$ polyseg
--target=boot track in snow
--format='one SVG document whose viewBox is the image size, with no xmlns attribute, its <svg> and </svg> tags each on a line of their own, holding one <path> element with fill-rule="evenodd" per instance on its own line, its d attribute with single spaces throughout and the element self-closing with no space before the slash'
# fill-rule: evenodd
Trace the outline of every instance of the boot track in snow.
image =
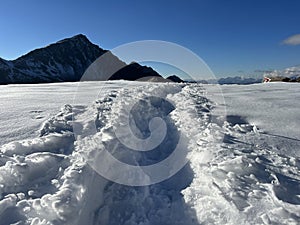
<svg viewBox="0 0 300 225">
<path fill-rule="evenodd" d="M 39 137 L 5 144 L 0 149 L 0 225 L 15 224 L 45 224 L 50 225 L 67 224 L 136 225 L 249 224 L 296 224 L 300 219 L 300 191 L 294 186 L 300 187 L 299 159 L 276 153 L 265 141 L 258 128 L 238 116 L 216 113 L 221 106 L 210 100 L 204 87 L 197 84 L 149 84 L 147 85 L 108 91 L 91 105 L 65 105 L 59 113 L 44 123 Z M 118 164 L 112 164 L 103 157 L 108 153 L 129 167 L 122 167 Z M 164 161 L 159 170 L 147 170 L 148 166 L 159 164 Z M 170 161 L 166 161 L 176 148 L 178 152 Z M 129 125 L 131 129 L 127 136 L 121 136 Z M 140 169 L 138 173 L 129 169 L 136 167 Z M 145 147 L 144 151 L 136 151 L 140 147 Z M 134 137 L 141 140 L 130 142 Z M 158 132 L 157 136 L 153 136 L 152 132 Z"/>
</svg>

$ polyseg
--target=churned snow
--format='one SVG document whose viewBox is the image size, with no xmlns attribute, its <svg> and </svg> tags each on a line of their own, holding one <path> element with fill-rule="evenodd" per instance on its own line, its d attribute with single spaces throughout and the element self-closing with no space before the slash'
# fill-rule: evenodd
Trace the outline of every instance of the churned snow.
<svg viewBox="0 0 300 225">
<path fill-rule="evenodd" d="M 15 224 L 47 225 L 68 224 L 152 225 L 233 224 L 298 224 L 300 220 L 300 165 L 299 106 L 300 88 L 298 84 L 271 83 L 242 86 L 232 85 L 221 86 L 192 84 L 180 84 L 114 81 L 115 82 L 91 82 L 32 85 L 9 85 L 0 87 L 1 118 L 0 146 L 0 225 Z M 111 164 L 107 161 L 103 161 L 104 150 L 128 166 L 122 171 L 117 163 Z M 146 166 L 166 162 L 163 169 L 153 171 Z M 174 148 L 183 154 L 175 155 L 170 162 L 166 161 L 174 152 Z M 135 167 L 140 168 L 139 172 L 130 174 L 126 169 Z M 142 146 L 156 149 L 149 151 L 134 151 Z M 125 131 L 127 118 L 132 129 L 128 135 Z M 159 116 L 164 122 L 165 126 L 160 126 Z M 135 137 L 144 141 L 133 141 Z"/>
</svg>

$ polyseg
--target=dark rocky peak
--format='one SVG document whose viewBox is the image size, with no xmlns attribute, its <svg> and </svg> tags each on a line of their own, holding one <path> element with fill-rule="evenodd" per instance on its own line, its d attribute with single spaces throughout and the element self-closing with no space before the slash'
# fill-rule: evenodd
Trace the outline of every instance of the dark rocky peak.
<svg viewBox="0 0 300 225">
<path fill-rule="evenodd" d="M 1 58 L 0 59 L 0 65 L 6 65 L 10 62 Z"/>
<path fill-rule="evenodd" d="M 90 42 L 88 38 L 82 34 L 67 38 L 42 48 L 36 49 L 12 61 L 7 61 L 0 59 L 0 84 L 21 83 L 34 83 L 79 81 L 89 66 L 105 53 L 105 60 L 101 59 L 96 68 L 100 72 L 92 73 L 84 78 L 92 80 L 98 80 L 99 77 L 116 80 L 116 79 L 133 80 L 137 80 L 143 77 L 160 77 L 160 75 L 150 67 L 142 66 L 137 63 L 132 63 L 127 65 L 111 53 Z M 113 70 L 113 68 L 117 68 L 119 70 Z"/>
<path fill-rule="evenodd" d="M 107 51 L 100 48 L 100 47 L 90 42 L 86 36 L 80 34 L 73 37 L 64 39 L 53 44 L 51 44 L 45 47 L 34 50 L 19 58 L 14 61 L 17 61 L 27 59 L 38 60 L 38 61 L 42 60 L 44 64 L 48 62 L 44 59 L 49 59 L 51 58 L 56 59 L 61 62 L 66 59 L 80 57 L 87 59 L 91 58 L 95 59 Z"/>
<path fill-rule="evenodd" d="M 88 43 L 92 44 L 86 36 L 82 34 L 77 34 L 79 35 L 76 35 L 72 37 L 63 39 L 55 43 L 60 43 L 69 42 L 71 41 L 72 43 L 72 41 L 77 43 L 81 42 Z"/>
<path fill-rule="evenodd" d="M 166 79 L 171 81 L 174 82 L 179 83 L 183 83 L 184 81 L 182 79 L 175 75 L 170 75 L 172 76 L 168 76 Z"/>
<path fill-rule="evenodd" d="M 124 67 L 115 73 L 110 79 L 111 80 L 117 80 L 121 79 L 132 80 L 138 80 L 142 78 L 147 77 L 150 79 L 152 77 L 161 77 L 161 75 L 159 74 L 154 70 L 150 67 L 146 66 L 142 66 L 139 64 L 135 62 L 133 62 L 128 65 Z"/>
<path fill-rule="evenodd" d="M 34 50 L 19 58 L 13 61 L 15 66 L 16 70 L 22 71 L 26 70 L 30 71 L 30 74 L 36 75 L 35 77 L 42 75 L 43 77 L 47 77 L 47 82 L 68 81 L 78 81 L 81 77 L 84 72 L 90 64 L 107 51 L 94 44 L 91 43 L 86 36 L 81 34 L 73 37 L 64 39 L 48 46 Z M 34 82 L 34 78 L 30 78 L 29 83 Z M 41 82 L 39 78 L 39 82 Z"/>
</svg>

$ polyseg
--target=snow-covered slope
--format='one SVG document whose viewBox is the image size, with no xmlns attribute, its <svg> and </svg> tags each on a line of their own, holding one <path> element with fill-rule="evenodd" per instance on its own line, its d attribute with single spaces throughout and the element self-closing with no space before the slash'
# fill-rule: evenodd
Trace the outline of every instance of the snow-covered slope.
<svg viewBox="0 0 300 225">
<path fill-rule="evenodd" d="M 12 86 L 1 87 L 2 94 L 10 96 L 11 102 L 1 99 L 0 104 L 10 106 L 3 113 L 0 119 L 1 124 L 6 120 L 6 130 L 10 126 L 11 139 L 7 139 L 3 128 L 1 132 L 2 144 L 0 151 L 0 224 L 108 224 L 112 225 L 127 224 L 159 225 L 194 224 L 297 224 L 300 218 L 300 164 L 299 153 L 294 150 L 300 147 L 297 127 L 292 125 L 298 121 L 294 100 L 299 98 L 300 88 L 297 84 L 289 86 L 279 84 L 257 85 L 238 87 L 234 85 L 224 87 L 225 104 L 228 113 L 224 115 L 224 103 L 218 87 L 213 85 L 183 84 L 160 84 L 117 81 L 113 82 L 85 82 L 78 85 L 70 83 L 65 84 Z M 159 132 L 154 141 L 164 137 L 154 151 L 141 152 L 131 151 L 137 142 L 124 144 L 115 127 L 123 132 L 124 119 L 130 113 L 132 131 L 138 138 L 152 138 L 149 132 Z M 138 165 L 145 173 L 138 177 L 136 172 L 128 175 L 125 169 L 120 171 L 118 165 L 104 160 L 103 155 L 106 150 L 117 159 L 129 165 Z M 183 154 L 170 163 L 164 164 L 164 168 L 148 174 L 147 165 L 158 164 L 174 153 L 174 148 Z M 16 94 L 17 90 L 24 92 L 35 101 L 27 109 L 25 104 L 14 104 L 24 99 L 21 94 Z M 38 125 L 42 125 L 38 132 L 33 132 L 24 140 L 18 140 L 16 135 L 26 131 L 25 126 L 35 130 Z M 268 125 L 278 119 L 277 113 L 286 118 L 282 123 L 289 128 L 286 134 L 283 127 Z M 163 136 L 160 130 L 161 123 L 155 119 L 159 115 L 165 122 L 167 132 Z M 13 112 L 22 112 L 23 116 L 18 121 L 8 116 Z M 284 139 L 283 146 L 274 141 L 274 133 Z M 146 186 L 134 187 L 123 183 L 145 182 Z M 255 101 L 259 101 L 260 93 L 264 93 L 265 98 L 256 106 Z M 187 164 L 172 176 L 178 169 L 178 165 L 187 160 Z M 57 89 L 63 90 L 63 98 L 57 98 Z M 277 103 L 288 110 L 278 111 Z M 60 112 L 53 114 L 59 105 L 63 106 Z M 49 105 L 44 105 L 47 90 Z M 162 176 L 169 179 L 155 183 Z M 280 95 L 281 99 L 270 97 L 276 94 Z M 273 102 L 267 107 L 261 107 L 267 102 Z M 19 131 L 16 121 L 22 122 Z M 143 141 L 145 150 L 149 143 Z M 70 100 L 72 96 L 76 96 L 74 101 Z M 132 106 L 131 102 L 139 102 Z M 43 112 L 51 112 L 49 116 Z"/>
</svg>

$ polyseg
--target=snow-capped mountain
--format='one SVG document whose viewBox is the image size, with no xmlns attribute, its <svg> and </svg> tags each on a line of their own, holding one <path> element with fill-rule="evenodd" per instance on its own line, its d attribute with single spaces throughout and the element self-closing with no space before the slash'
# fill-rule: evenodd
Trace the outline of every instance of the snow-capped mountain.
<svg viewBox="0 0 300 225">
<path fill-rule="evenodd" d="M 275 70 L 271 72 L 264 73 L 265 78 L 266 77 L 275 78 L 282 78 L 287 80 L 285 81 L 298 81 L 300 78 L 300 66 L 293 66 L 295 67 L 290 67 L 283 70 Z"/>
<path fill-rule="evenodd" d="M 90 42 L 86 36 L 79 34 L 79 35 L 59 41 L 46 47 L 34 50 L 14 60 L 8 61 L 0 58 L 0 84 L 23 83 L 38 83 L 72 81 L 79 81 L 86 70 L 97 58 L 107 52 L 107 51 Z M 160 75 L 151 68 L 134 63 L 127 65 L 112 54 L 110 58 L 113 62 L 125 67 L 113 75 L 110 79 L 114 79 L 135 80 L 144 77 L 160 77 Z"/>
</svg>

